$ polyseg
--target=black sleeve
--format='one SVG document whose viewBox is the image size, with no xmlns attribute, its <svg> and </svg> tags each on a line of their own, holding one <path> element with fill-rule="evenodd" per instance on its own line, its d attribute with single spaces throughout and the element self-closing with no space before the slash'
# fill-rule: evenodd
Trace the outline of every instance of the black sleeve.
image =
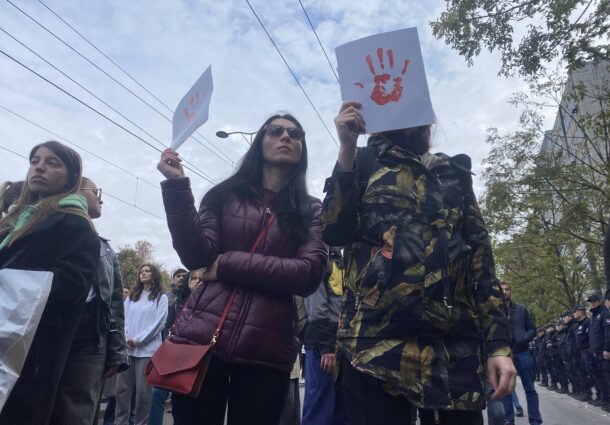
<svg viewBox="0 0 610 425">
<path fill-rule="evenodd" d="M 128 368 L 128 358 L 126 348 L 126 342 L 124 328 L 124 314 L 123 291 L 123 285 L 122 276 L 117 256 L 113 253 L 114 284 L 110 307 L 110 324 L 108 332 L 106 366 L 116 365 L 120 365 L 120 370 Z"/>
<path fill-rule="evenodd" d="M 535 337 L 536 333 L 536 328 L 535 321 L 533 317 L 529 312 L 529 311 L 526 307 L 525 310 L 525 317 L 526 329 L 525 338 L 528 343 Z"/>
<path fill-rule="evenodd" d="M 66 216 L 61 229 L 58 229 L 58 240 L 55 248 L 57 255 L 54 263 L 49 270 L 54 274 L 50 294 L 47 302 L 47 306 L 53 305 L 65 311 L 82 308 L 85 303 L 92 282 L 96 276 L 99 264 L 100 242 L 98 237 L 89 223 L 84 218 L 71 214 Z"/>
</svg>

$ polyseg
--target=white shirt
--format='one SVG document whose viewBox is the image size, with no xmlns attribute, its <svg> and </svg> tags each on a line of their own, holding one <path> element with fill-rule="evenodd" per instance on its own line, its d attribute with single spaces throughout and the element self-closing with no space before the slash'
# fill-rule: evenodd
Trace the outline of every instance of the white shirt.
<svg viewBox="0 0 610 425">
<path fill-rule="evenodd" d="M 128 349 L 128 355 L 136 357 L 151 357 L 161 344 L 162 340 L 161 333 L 165 325 L 168 313 L 168 299 L 166 295 L 162 294 L 153 301 L 149 300 L 150 291 L 143 290 L 138 301 L 132 301 L 129 297 L 124 301 L 125 317 L 125 333 L 127 339 L 133 339 L 135 345 L 135 349 Z"/>
</svg>

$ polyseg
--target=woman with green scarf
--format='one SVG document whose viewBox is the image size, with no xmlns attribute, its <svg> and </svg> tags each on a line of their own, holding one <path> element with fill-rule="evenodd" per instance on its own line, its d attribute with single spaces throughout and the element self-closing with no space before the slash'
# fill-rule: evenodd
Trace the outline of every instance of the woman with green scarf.
<svg viewBox="0 0 610 425">
<path fill-rule="evenodd" d="M 53 273 L 52 286 L 48 300 L 21 373 L 0 415 L 0 422 L 14 425 L 29 424 L 45 425 L 62 423 L 62 419 L 57 417 L 53 413 L 56 396 L 67 358 L 98 265 L 100 244 L 92 224 L 87 214 L 87 204 L 84 198 L 78 194 L 81 184 L 82 164 L 78 153 L 58 142 L 50 141 L 34 146 L 29 155 L 30 163 L 24 187 L 16 203 L 9 207 L 7 215 L 0 220 L 0 268 L 49 271 Z"/>
</svg>

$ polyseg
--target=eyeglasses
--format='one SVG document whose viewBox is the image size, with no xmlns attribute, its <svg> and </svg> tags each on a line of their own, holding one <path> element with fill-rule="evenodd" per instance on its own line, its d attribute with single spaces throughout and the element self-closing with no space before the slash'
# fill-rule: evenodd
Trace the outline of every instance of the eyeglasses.
<svg viewBox="0 0 610 425">
<path fill-rule="evenodd" d="M 94 195 L 99 199 L 101 200 L 102 196 L 102 188 L 94 188 L 96 189 L 90 188 L 83 188 L 80 190 L 89 190 L 93 191 Z"/>
<path fill-rule="evenodd" d="M 273 137 L 279 137 L 283 135 L 284 131 L 287 131 L 288 135 L 292 140 L 297 141 L 301 141 L 305 138 L 305 133 L 301 128 L 293 127 L 289 128 L 277 125 L 271 125 L 267 126 L 265 130 L 267 134 Z"/>
</svg>

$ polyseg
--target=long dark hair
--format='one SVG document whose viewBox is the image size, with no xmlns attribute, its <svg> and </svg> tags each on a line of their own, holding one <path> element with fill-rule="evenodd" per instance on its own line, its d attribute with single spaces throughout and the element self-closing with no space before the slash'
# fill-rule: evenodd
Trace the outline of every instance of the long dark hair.
<svg viewBox="0 0 610 425">
<path fill-rule="evenodd" d="M 143 267 L 149 267 L 152 277 L 151 288 L 149 296 L 149 300 L 153 301 L 162 294 L 162 276 L 157 266 L 149 263 L 145 263 L 140 266 L 138 274 L 137 281 L 133 289 L 130 293 L 129 298 L 133 301 L 138 301 L 141 295 L 144 288 L 143 283 L 140 278 L 140 273 Z"/>
<path fill-rule="evenodd" d="M 312 217 L 311 206 L 312 199 L 308 193 L 306 185 L 306 175 L 308 163 L 307 146 L 305 138 L 302 139 L 302 153 L 299 161 L 288 178 L 288 182 L 277 195 L 275 203 L 275 210 L 281 230 L 295 238 L 300 242 L 306 241 L 309 237 L 309 225 Z M 303 128 L 296 118 L 289 114 L 276 114 L 267 119 L 258 131 L 249 149 L 243 158 L 238 170 L 229 178 L 209 190 L 202 200 L 202 204 L 215 209 L 220 209 L 227 196 L 233 195 L 241 199 L 248 199 L 254 196 L 251 187 L 260 185 L 262 181 L 263 159 L 262 144 L 266 126 L 276 119 L 281 118 L 292 121 L 299 129 Z"/>
</svg>

